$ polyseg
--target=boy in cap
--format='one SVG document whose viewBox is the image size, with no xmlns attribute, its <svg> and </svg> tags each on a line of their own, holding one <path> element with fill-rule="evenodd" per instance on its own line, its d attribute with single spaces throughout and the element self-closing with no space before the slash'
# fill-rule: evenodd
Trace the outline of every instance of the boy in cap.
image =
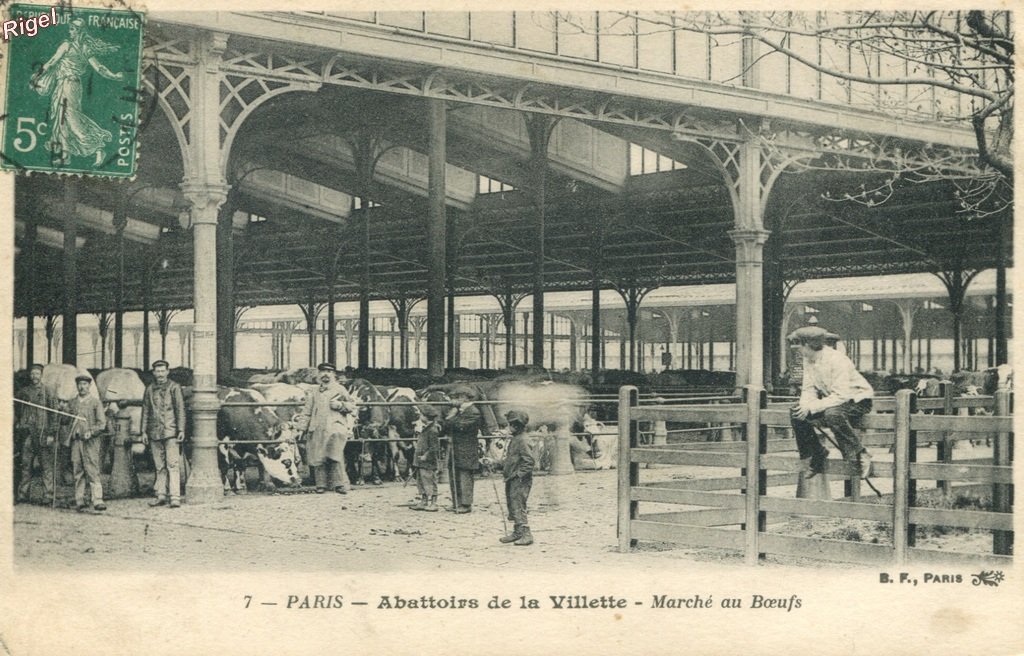
<svg viewBox="0 0 1024 656">
<path fill-rule="evenodd" d="M 82 513 L 88 507 L 85 501 L 86 485 L 88 481 L 93 508 L 98 511 L 107 510 L 104 502 L 100 474 L 100 458 L 101 444 L 97 434 L 106 427 L 105 415 L 97 398 L 89 394 L 92 381 L 90 376 L 84 373 L 76 376 L 77 396 L 69 402 L 68 412 L 77 416 L 72 424 L 64 445 L 71 447 L 71 455 L 75 484 L 75 497 L 77 510 Z"/>
<path fill-rule="evenodd" d="M 307 460 L 313 470 L 317 494 L 331 489 L 340 494 L 347 494 L 347 489 L 342 478 L 345 444 L 352 436 L 357 406 L 347 390 L 338 382 L 336 369 L 333 364 L 324 362 L 317 366 L 319 387 L 307 393 L 304 409 L 294 418 L 300 430 L 309 433 L 307 445 Z"/>
<path fill-rule="evenodd" d="M 505 415 L 512 436 L 506 450 L 504 473 L 506 492 L 506 500 L 509 512 L 509 518 L 513 521 L 514 527 L 513 532 L 500 538 L 501 543 L 513 543 L 518 546 L 528 546 L 534 542 L 527 520 L 527 503 L 532 485 L 532 477 L 535 461 L 531 445 L 526 439 L 525 430 L 530 418 L 526 413 L 518 410 L 512 410 Z"/>
<path fill-rule="evenodd" d="M 171 508 L 180 508 L 180 455 L 179 446 L 184 440 L 185 418 L 184 394 L 179 384 L 169 378 L 169 363 L 164 360 L 155 360 L 151 366 L 155 381 L 144 392 L 140 427 L 144 442 L 150 445 L 156 475 L 154 485 L 155 499 L 148 504 L 153 507 L 167 505 Z"/>
<path fill-rule="evenodd" d="M 821 443 L 813 427 L 813 422 L 820 421 L 830 428 L 836 439 L 846 461 L 856 466 L 862 478 L 870 476 L 871 456 L 862 445 L 858 433 L 853 427 L 872 407 L 873 389 L 848 357 L 831 348 L 824 348 L 828 332 L 819 327 L 807 326 L 794 331 L 788 338 L 799 345 L 803 361 L 803 378 L 799 403 L 793 410 L 791 419 L 801 460 L 809 460 L 811 473 L 808 477 L 824 472 L 828 451 Z"/>
<path fill-rule="evenodd" d="M 415 462 L 417 481 L 417 488 L 421 498 L 419 502 L 410 506 L 411 509 L 432 512 L 439 511 L 436 501 L 437 495 L 436 471 L 438 467 L 438 456 L 440 448 L 439 439 L 441 433 L 440 412 L 435 406 L 425 405 L 418 408 L 425 424 L 418 437 L 415 449 Z"/>
<path fill-rule="evenodd" d="M 52 498 L 54 489 L 54 436 L 57 426 L 54 415 L 45 409 L 54 407 L 54 401 L 42 384 L 43 364 L 33 364 L 29 370 L 30 384 L 17 391 L 16 397 L 33 405 L 15 404 L 16 415 L 15 434 L 22 440 L 21 449 L 21 479 L 18 489 L 17 502 L 28 501 L 29 495 L 33 460 L 38 456 L 41 461 L 45 494 L 47 499 Z"/>
</svg>

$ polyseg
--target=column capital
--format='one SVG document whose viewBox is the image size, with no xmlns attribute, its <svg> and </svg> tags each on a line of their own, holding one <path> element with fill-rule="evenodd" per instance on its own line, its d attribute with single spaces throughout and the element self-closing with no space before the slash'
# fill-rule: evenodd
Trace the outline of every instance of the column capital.
<svg viewBox="0 0 1024 656">
<path fill-rule="evenodd" d="M 761 266 L 763 262 L 763 247 L 770 234 L 768 230 L 756 229 L 735 229 L 728 232 L 736 247 L 736 265 Z"/>
<path fill-rule="evenodd" d="M 201 224 L 216 224 L 220 207 L 227 199 L 230 186 L 221 182 L 205 182 L 187 181 L 181 184 L 182 193 L 191 207 L 178 218 L 183 227 L 187 228 L 189 222 L 194 225 Z"/>
<path fill-rule="evenodd" d="M 747 244 L 763 245 L 767 240 L 771 233 L 767 230 L 752 228 L 741 228 L 731 230 L 727 233 L 736 245 Z"/>
</svg>

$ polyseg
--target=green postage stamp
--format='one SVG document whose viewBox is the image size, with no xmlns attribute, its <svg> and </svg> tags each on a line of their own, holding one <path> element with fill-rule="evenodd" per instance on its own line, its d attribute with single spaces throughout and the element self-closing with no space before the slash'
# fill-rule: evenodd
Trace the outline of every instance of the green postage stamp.
<svg viewBox="0 0 1024 656">
<path fill-rule="evenodd" d="M 113 177 L 131 177 L 135 174 L 143 37 L 143 15 L 129 10 L 78 8 L 65 3 L 57 6 L 17 4 L 11 5 L 2 25 L 7 51 L 6 111 L 3 120 L 3 147 L 0 160 L 4 169 L 82 174 Z"/>
</svg>

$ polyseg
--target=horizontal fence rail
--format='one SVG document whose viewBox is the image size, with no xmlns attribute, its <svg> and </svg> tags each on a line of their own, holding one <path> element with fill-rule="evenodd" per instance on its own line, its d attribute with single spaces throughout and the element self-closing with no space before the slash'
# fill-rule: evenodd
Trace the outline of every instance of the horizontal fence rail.
<svg viewBox="0 0 1024 656">
<path fill-rule="evenodd" d="M 911 390 L 901 390 L 893 397 L 875 399 L 874 410 L 860 421 L 864 446 L 891 448 L 894 460 L 872 462 L 872 480 L 891 482 L 891 493 L 867 503 L 859 499 L 859 472 L 854 465 L 833 458 L 819 480 L 828 489 L 827 476 L 848 479 L 844 499 L 787 497 L 767 494 L 772 487 L 806 485 L 807 464 L 796 455 L 789 408 L 795 399 L 771 397 L 752 385 L 744 390 L 744 397 L 722 397 L 722 403 L 650 403 L 641 401 L 636 388 L 627 386 L 620 389 L 618 414 L 619 446 L 617 538 L 620 551 L 627 551 L 641 539 L 743 551 L 746 563 L 755 565 L 768 553 L 804 558 L 868 564 L 905 563 L 979 563 L 1007 565 L 1012 559 L 1013 535 L 1012 396 L 1004 389 L 991 396 L 952 396 L 952 386 L 942 386 L 941 397 L 918 399 Z M 768 524 L 783 523 L 795 515 L 872 521 L 888 527 L 889 544 L 769 533 Z M 929 525 L 993 531 L 992 554 L 972 554 L 916 548 L 917 526 Z M 992 486 L 992 509 L 983 510 L 920 507 L 917 503 L 918 481 L 936 481 L 944 493 L 955 482 Z M 640 469 L 667 466 L 738 469 L 739 475 L 640 482 Z M 952 443 L 969 437 L 989 440 L 994 451 L 991 459 L 952 461 Z M 917 452 L 925 441 L 937 443 L 936 462 L 917 462 Z M 673 504 L 687 509 L 640 514 L 640 503 Z M 666 442 L 668 434 L 683 438 L 689 433 L 702 433 L 719 441 Z M 667 424 L 706 424 L 701 428 L 667 429 Z M 979 408 L 992 415 L 971 416 Z"/>
</svg>

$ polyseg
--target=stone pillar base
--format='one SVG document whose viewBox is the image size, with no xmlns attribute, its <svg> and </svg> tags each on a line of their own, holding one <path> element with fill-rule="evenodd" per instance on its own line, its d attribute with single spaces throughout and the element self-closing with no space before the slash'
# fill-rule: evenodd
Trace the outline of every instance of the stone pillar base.
<svg viewBox="0 0 1024 656">
<path fill-rule="evenodd" d="M 129 433 L 131 419 L 127 417 L 116 417 L 115 422 L 115 432 L 112 440 L 113 458 L 110 483 L 104 490 L 106 498 L 123 498 L 131 495 L 132 489 L 130 470 L 131 454 L 130 455 L 131 442 Z"/>
<path fill-rule="evenodd" d="M 184 502 L 193 505 L 222 501 L 224 497 L 224 490 L 222 481 L 217 477 L 200 476 L 194 472 L 185 487 L 185 495 Z"/>
</svg>

